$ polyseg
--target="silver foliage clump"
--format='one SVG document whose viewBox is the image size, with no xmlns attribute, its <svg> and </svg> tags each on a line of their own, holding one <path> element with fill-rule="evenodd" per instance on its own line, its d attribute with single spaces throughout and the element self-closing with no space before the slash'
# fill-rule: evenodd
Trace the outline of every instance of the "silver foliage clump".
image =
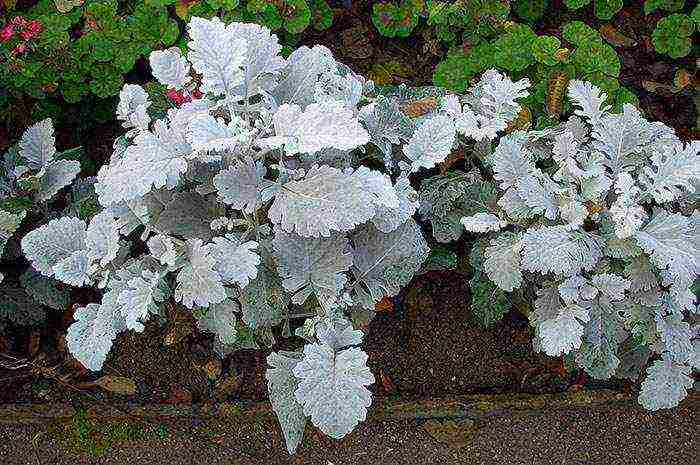
<svg viewBox="0 0 700 465">
<path fill-rule="evenodd" d="M 282 333 L 288 335 L 291 318 L 308 318 L 301 333 L 309 341 L 299 353 L 272 353 L 268 375 L 272 400 L 285 432 L 290 452 L 294 451 L 307 417 L 330 437 L 342 438 L 364 419 L 372 398 L 366 387 L 374 382 L 365 354 L 358 346 L 363 336 L 345 318 L 358 311 L 372 312 L 379 299 L 397 294 L 411 279 L 428 255 L 428 246 L 413 216 L 419 202 L 407 178 L 411 168 L 438 161 L 424 131 L 413 137 L 408 159 L 392 160 L 392 148 L 413 135 L 413 123 L 395 106 L 373 93 L 373 86 L 336 61 L 325 46 L 301 47 L 284 60 L 277 37 L 261 26 L 194 18 L 188 24 L 189 43 L 186 57 L 177 48 L 153 52 L 149 62 L 159 83 L 183 93 L 188 101 L 167 110 L 165 117 L 155 119 L 149 94 L 140 85 L 126 84 L 121 93 L 116 115 L 128 132 L 116 141 L 110 162 L 100 169 L 93 186 L 101 210 L 91 218 L 59 217 L 25 235 L 21 249 L 38 272 L 73 286 L 95 286 L 103 291 L 102 300 L 77 309 L 66 339 L 70 353 L 91 370 L 101 370 L 117 335 L 126 330 L 141 332 L 151 316 L 165 314 L 164 307 L 176 304 L 191 311 L 201 329 L 217 334 L 217 348 L 224 353 L 260 341 L 270 346 L 274 341 L 272 327 L 282 324 Z M 372 168 L 360 163 L 372 143 L 382 154 Z M 38 164 L 51 156 L 36 148 Z"/>
<path fill-rule="evenodd" d="M 538 131 L 512 131 L 501 137 L 492 153 L 487 153 L 484 162 L 493 175 L 494 183 L 452 174 L 427 180 L 421 190 L 421 213 L 432 221 L 437 238 L 453 239 L 462 232 L 455 230 L 456 215 L 466 231 L 485 235 L 483 271 L 500 290 L 534 296 L 534 311 L 529 315 L 536 334 L 535 347 L 551 356 L 571 354 L 579 367 L 598 380 L 616 376 L 637 379 L 651 357 L 655 359 L 647 368 L 647 375 L 642 384 L 639 403 L 652 410 L 677 406 L 692 386 L 691 370 L 697 370 L 699 338 L 697 291 L 692 289 L 700 273 L 700 214 L 697 203 L 700 184 L 700 141 L 682 143 L 670 128 L 660 123 L 647 121 L 633 105 L 625 105 L 620 113 L 614 113 L 605 105 L 606 95 L 592 84 L 573 80 L 567 91 L 576 113 L 561 125 Z M 447 196 L 439 197 L 432 187 L 446 185 Z M 479 195 L 465 197 L 471 190 Z"/>
</svg>

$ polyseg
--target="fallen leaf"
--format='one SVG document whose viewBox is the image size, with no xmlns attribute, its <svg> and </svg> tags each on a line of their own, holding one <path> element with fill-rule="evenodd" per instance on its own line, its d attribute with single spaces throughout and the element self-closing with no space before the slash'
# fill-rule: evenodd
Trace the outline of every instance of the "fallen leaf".
<svg viewBox="0 0 700 465">
<path fill-rule="evenodd" d="M 190 405 L 192 402 L 192 393 L 188 390 L 182 386 L 176 384 L 171 387 L 170 392 L 170 396 L 163 403 L 170 404 L 175 404 L 173 405 L 181 404 Z"/>
<path fill-rule="evenodd" d="M 219 378 L 221 374 L 222 370 L 222 366 L 221 361 L 217 358 L 213 358 L 208 360 L 201 364 L 193 364 L 198 369 L 209 379 L 213 381 Z"/>
<path fill-rule="evenodd" d="M 378 313 L 389 313 L 387 314 L 393 313 L 394 309 L 393 299 L 389 297 L 385 297 L 375 304 L 375 311 Z"/>
<path fill-rule="evenodd" d="M 429 97 L 414 101 L 406 105 L 401 108 L 402 112 L 407 116 L 413 118 L 417 118 L 425 115 L 431 112 L 437 108 L 439 103 L 437 99 L 433 97 Z"/>
<path fill-rule="evenodd" d="M 237 393 L 241 387 L 243 380 L 241 376 L 236 373 L 234 373 L 225 376 L 218 381 L 214 389 L 214 395 L 217 400 L 222 401 Z"/>
<path fill-rule="evenodd" d="M 392 380 L 384 371 L 385 370 L 380 369 L 379 374 L 378 372 L 379 383 L 383 391 L 384 395 L 393 395 L 396 391 L 396 387 Z"/>
<path fill-rule="evenodd" d="M 654 93 L 660 95 L 670 95 L 675 94 L 683 90 L 673 85 L 646 80 L 642 81 L 642 82 L 642 87 L 649 92 Z"/>
<path fill-rule="evenodd" d="M 619 31 L 611 24 L 605 24 L 599 28 L 599 32 L 604 39 L 612 45 L 616 47 L 633 47 L 638 43 L 635 39 L 627 36 L 623 34 Z"/>
<path fill-rule="evenodd" d="M 40 346 L 41 340 L 41 336 L 40 332 L 36 331 L 32 331 L 29 336 L 28 344 L 27 348 L 27 352 L 30 357 L 34 357 L 38 353 Z"/>
<path fill-rule="evenodd" d="M 693 84 L 693 75 L 687 70 L 682 68 L 677 70 L 674 76 L 674 83 L 675 87 L 679 89 L 683 89 L 689 85 Z"/>
<path fill-rule="evenodd" d="M 107 375 L 95 380 L 94 384 L 109 392 L 124 395 L 134 395 L 136 392 L 136 384 L 132 379 L 124 377 Z"/>
</svg>

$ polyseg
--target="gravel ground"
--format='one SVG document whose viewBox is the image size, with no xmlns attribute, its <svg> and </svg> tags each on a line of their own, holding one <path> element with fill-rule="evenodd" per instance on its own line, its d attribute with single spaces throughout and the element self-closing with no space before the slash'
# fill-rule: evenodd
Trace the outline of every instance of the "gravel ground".
<svg viewBox="0 0 700 465">
<path fill-rule="evenodd" d="M 37 449 L 32 448 L 32 438 L 47 428 L 35 425 L 0 425 L 0 465 L 150 464 L 265 465 L 331 465 L 398 464 L 571 465 L 576 464 L 599 465 L 689 465 L 698 463 L 698 403 L 687 403 L 674 411 L 651 413 L 629 404 L 513 416 L 507 415 L 493 418 L 457 433 L 457 440 L 441 442 L 429 434 L 424 420 L 369 422 L 361 425 L 342 441 L 331 440 L 307 428 L 305 438 L 295 457 L 288 457 L 277 426 L 265 420 L 224 425 L 200 425 L 194 430 L 190 420 L 185 419 L 169 424 L 170 439 L 162 441 L 138 441 L 118 444 L 100 458 L 82 457 L 68 452 L 66 443 L 51 439 L 48 434 L 39 436 Z M 207 440 L 201 432 L 206 430 Z"/>
</svg>

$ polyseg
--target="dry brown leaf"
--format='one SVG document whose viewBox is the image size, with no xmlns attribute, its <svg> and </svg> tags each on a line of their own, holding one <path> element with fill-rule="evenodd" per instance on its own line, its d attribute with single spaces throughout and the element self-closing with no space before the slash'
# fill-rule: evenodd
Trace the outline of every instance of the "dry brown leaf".
<svg viewBox="0 0 700 465">
<path fill-rule="evenodd" d="M 429 113 L 437 108 L 439 103 L 437 99 L 433 97 L 428 97 L 411 102 L 401 108 L 402 112 L 408 117 L 415 118 L 423 116 Z"/>
<path fill-rule="evenodd" d="M 637 41 L 633 38 L 627 36 L 623 34 L 619 31 L 611 24 L 605 24 L 599 28 L 599 32 L 604 39 L 612 45 L 616 47 L 632 47 L 636 45 Z"/>
<path fill-rule="evenodd" d="M 136 392 L 136 383 L 131 379 L 126 377 L 106 375 L 95 381 L 94 384 L 109 392 L 125 395 L 134 395 Z"/>
<path fill-rule="evenodd" d="M 222 401 L 226 400 L 229 397 L 237 393 L 242 385 L 243 380 L 242 377 L 235 373 L 221 378 L 214 388 L 214 394 L 217 400 Z"/>
</svg>

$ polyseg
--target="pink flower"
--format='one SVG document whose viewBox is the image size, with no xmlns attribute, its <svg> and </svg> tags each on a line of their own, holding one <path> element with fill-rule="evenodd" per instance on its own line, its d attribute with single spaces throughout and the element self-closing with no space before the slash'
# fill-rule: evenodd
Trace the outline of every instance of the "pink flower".
<svg viewBox="0 0 700 465">
<path fill-rule="evenodd" d="M 9 24 L 16 28 L 18 30 L 24 28 L 28 23 L 28 21 L 22 16 L 16 16 L 11 20 Z"/>
<path fill-rule="evenodd" d="M 0 30 L 0 43 L 2 43 L 7 42 L 13 38 L 15 32 L 13 26 L 10 24 L 8 24 Z"/>
<path fill-rule="evenodd" d="M 27 50 L 28 47 L 27 47 L 26 43 L 20 43 L 13 49 L 13 53 L 16 57 L 17 56 L 24 54 Z"/>
<path fill-rule="evenodd" d="M 202 92 L 197 89 L 192 92 L 192 98 L 196 100 L 199 99 L 201 99 L 204 95 Z"/>
<path fill-rule="evenodd" d="M 39 35 L 43 30 L 43 25 L 38 20 L 33 20 L 26 25 L 24 29 L 20 34 L 24 40 L 30 40 L 39 36 Z"/>
<path fill-rule="evenodd" d="M 166 96 L 170 98 L 175 104 L 179 106 L 192 100 L 189 96 L 184 95 L 182 91 L 178 91 L 173 89 L 169 89 L 166 93 Z"/>
</svg>

